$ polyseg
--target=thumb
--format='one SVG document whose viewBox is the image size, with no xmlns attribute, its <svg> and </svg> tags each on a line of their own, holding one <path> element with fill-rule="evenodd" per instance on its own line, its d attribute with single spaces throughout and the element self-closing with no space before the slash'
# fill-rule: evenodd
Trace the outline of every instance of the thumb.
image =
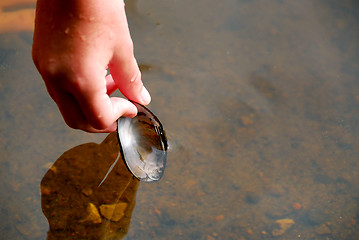
<svg viewBox="0 0 359 240">
<path fill-rule="evenodd" d="M 145 105 L 149 104 L 151 100 L 151 96 L 147 90 L 144 86 L 141 77 L 141 73 L 138 66 L 136 61 L 133 55 L 128 59 L 132 59 L 126 62 L 122 59 L 124 55 L 120 56 L 122 57 L 114 58 L 109 66 L 111 73 L 112 77 L 118 88 L 122 93 L 126 97 L 131 100 L 139 103 Z"/>
</svg>

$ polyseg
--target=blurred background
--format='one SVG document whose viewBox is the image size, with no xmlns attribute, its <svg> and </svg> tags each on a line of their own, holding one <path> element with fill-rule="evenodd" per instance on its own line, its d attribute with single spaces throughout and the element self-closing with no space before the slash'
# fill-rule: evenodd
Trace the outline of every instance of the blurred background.
<svg viewBox="0 0 359 240">
<path fill-rule="evenodd" d="M 111 228 L 104 227 L 102 239 L 313 239 L 335 239 L 350 240 L 359 238 L 359 12 L 359 0 L 331 0 L 308 1 L 280 0 L 267 1 L 229 0 L 222 1 L 127 0 L 126 7 L 131 33 L 135 46 L 135 54 L 142 71 L 143 81 L 153 97 L 149 107 L 163 123 L 171 144 L 166 171 L 161 181 L 151 184 L 139 183 L 129 227 L 116 237 L 110 235 Z M 71 149 L 79 149 L 75 159 L 84 159 L 89 152 L 76 146 L 93 142 L 98 148 L 109 134 L 90 134 L 71 129 L 65 124 L 55 104 L 48 95 L 44 85 L 31 60 L 32 30 L 35 2 L 27 0 L 2 0 L 0 16 L 0 198 L 0 234 L 5 239 L 46 239 L 49 225 L 41 206 L 40 184 L 46 173 L 57 171 L 50 168 L 61 155 Z M 109 147 L 108 166 L 114 159 L 119 149 Z M 96 155 L 92 162 L 94 167 L 103 165 L 103 155 Z M 90 166 L 81 164 L 81 176 L 87 179 Z M 62 222 L 71 222 L 71 207 Z M 65 189 L 69 182 L 63 181 L 56 188 Z M 70 161 L 67 170 L 64 166 L 64 172 L 74 172 Z M 81 189 L 79 195 L 90 195 L 89 191 Z M 82 231 L 92 232 L 90 223 Z M 93 147 L 92 154 L 100 151 Z M 77 239 L 99 239 L 89 237 Z"/>
</svg>

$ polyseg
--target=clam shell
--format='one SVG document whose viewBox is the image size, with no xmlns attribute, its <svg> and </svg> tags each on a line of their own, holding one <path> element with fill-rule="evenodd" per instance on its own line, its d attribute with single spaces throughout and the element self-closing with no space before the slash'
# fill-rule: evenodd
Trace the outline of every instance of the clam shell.
<svg viewBox="0 0 359 240">
<path fill-rule="evenodd" d="M 133 103 L 138 109 L 137 117 L 131 118 L 122 117 L 117 120 L 117 135 L 120 143 L 122 156 L 125 163 L 130 172 L 138 179 L 145 182 L 151 182 L 160 180 L 164 172 L 166 164 L 168 144 L 165 132 L 161 123 L 157 117 L 149 110 L 145 107 L 137 103 L 133 102 Z"/>
</svg>

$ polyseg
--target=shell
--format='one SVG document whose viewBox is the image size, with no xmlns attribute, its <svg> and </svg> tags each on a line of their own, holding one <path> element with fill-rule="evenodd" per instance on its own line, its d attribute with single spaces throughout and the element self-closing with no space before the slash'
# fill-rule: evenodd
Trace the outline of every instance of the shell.
<svg viewBox="0 0 359 240">
<path fill-rule="evenodd" d="M 137 103 L 132 102 L 138 109 L 137 117 L 131 118 L 122 117 L 117 120 L 117 134 L 121 148 L 122 157 L 129 171 L 138 179 L 145 182 L 151 182 L 160 180 L 163 175 L 166 165 L 168 144 L 166 134 L 160 121 L 149 109 Z"/>
</svg>

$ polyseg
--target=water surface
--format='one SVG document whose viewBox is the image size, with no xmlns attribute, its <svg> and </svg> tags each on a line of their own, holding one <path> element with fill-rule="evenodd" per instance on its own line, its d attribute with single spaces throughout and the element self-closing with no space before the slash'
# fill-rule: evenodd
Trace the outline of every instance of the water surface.
<svg viewBox="0 0 359 240">
<path fill-rule="evenodd" d="M 143 73 L 143 79 L 153 98 L 149 107 L 161 120 L 173 145 L 173 150 L 168 154 L 167 169 L 160 182 L 153 184 L 139 183 L 130 220 L 130 227 L 120 236 L 129 239 L 359 239 L 359 151 L 359 14 L 359 2 L 354 0 L 340 1 L 240 1 L 236 0 L 216 1 L 150 1 L 137 0 L 126 5 L 137 58 Z M 51 165 L 56 162 L 64 152 L 76 150 L 79 144 L 102 143 L 108 134 L 88 134 L 68 128 L 48 94 L 31 60 L 31 31 L 7 32 L 0 34 L 0 92 L 2 113 L 0 117 L 0 215 L 0 232 L 4 239 L 46 239 L 49 224 L 41 206 L 40 184 Z M 99 205 L 105 202 L 98 193 L 92 201 Z M 99 156 L 92 162 L 95 166 L 103 164 L 103 159 Z M 83 178 L 87 179 L 93 171 L 82 169 Z M 80 150 L 78 158 L 86 156 L 86 151 Z M 90 193 L 81 187 L 81 197 Z M 111 236 L 104 228 L 102 238 Z M 75 219 L 61 219 L 65 225 Z M 86 232 L 94 231 L 90 224 Z M 119 181 L 119 189 L 125 184 Z M 94 181 L 102 174 L 101 169 Z"/>
</svg>

